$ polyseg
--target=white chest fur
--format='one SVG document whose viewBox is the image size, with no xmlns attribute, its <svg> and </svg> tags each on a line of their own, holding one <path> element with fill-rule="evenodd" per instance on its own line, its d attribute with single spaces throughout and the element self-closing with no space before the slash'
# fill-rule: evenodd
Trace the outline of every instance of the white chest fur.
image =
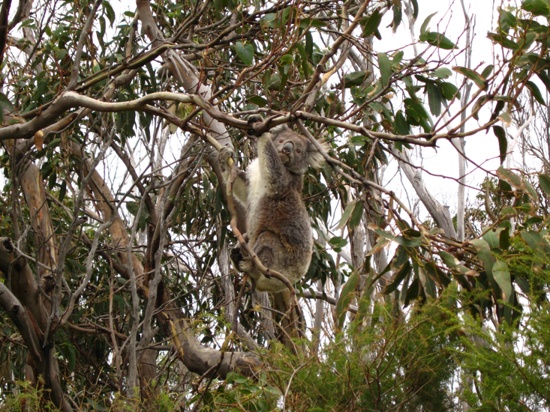
<svg viewBox="0 0 550 412">
<path fill-rule="evenodd" d="M 249 216 L 254 216 L 256 212 L 260 199 L 266 194 L 267 190 L 267 182 L 262 170 L 261 169 L 259 159 L 255 159 L 247 168 L 247 177 L 249 186 L 248 189 L 248 193 L 247 197 L 248 205 L 247 204 Z"/>
</svg>

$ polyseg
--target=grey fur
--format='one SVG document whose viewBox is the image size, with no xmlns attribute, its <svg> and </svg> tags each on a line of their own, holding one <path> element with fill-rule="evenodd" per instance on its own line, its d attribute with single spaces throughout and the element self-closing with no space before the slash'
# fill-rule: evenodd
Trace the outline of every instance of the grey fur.
<svg viewBox="0 0 550 412">
<path fill-rule="evenodd" d="M 282 274 L 293 284 L 300 280 L 307 272 L 311 259 L 313 243 L 310 219 L 301 196 L 303 185 L 303 175 L 309 165 L 319 168 L 324 158 L 307 139 L 286 127 L 278 127 L 258 138 L 258 155 L 247 169 L 246 173 L 240 173 L 233 187 L 233 192 L 237 200 L 247 208 L 247 229 L 248 241 L 254 252 L 265 266 Z M 238 264 L 240 270 L 254 278 L 256 289 L 260 291 L 279 292 L 286 288 L 285 284 L 273 277 L 267 278 L 256 268 L 250 257 L 245 256 Z M 221 151 L 221 165 L 227 160 L 227 151 Z"/>
</svg>

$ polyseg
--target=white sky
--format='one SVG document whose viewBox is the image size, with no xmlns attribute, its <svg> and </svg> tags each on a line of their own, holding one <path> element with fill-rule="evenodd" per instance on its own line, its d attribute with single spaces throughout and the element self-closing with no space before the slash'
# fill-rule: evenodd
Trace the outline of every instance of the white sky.
<svg viewBox="0 0 550 412">
<path fill-rule="evenodd" d="M 443 33 L 462 49 L 465 45 L 465 37 L 462 33 L 465 25 L 465 21 L 460 0 L 445 0 L 441 1 L 419 0 L 419 15 L 414 28 L 414 40 L 418 39 L 421 25 L 428 16 L 435 13 L 428 26 L 430 30 Z M 475 18 L 475 37 L 473 41 L 472 68 L 481 67 L 491 64 L 498 66 L 498 62 L 492 61 L 499 49 L 494 50 L 492 42 L 487 38 L 487 34 L 494 26 L 491 22 L 498 18 L 496 6 L 501 1 L 481 0 L 464 0 L 466 11 Z M 440 141 L 437 149 L 426 148 L 422 149 L 422 160 L 416 159 L 417 164 L 421 164 L 433 174 L 458 178 L 458 153 L 449 141 Z M 493 171 L 499 167 L 499 148 L 497 139 L 491 129 L 488 133 L 483 132 L 466 139 L 466 155 L 483 168 Z M 454 180 L 431 176 L 423 172 L 423 178 L 437 200 L 450 207 L 452 215 L 456 210 L 456 204 L 458 184 Z M 391 35 L 386 30 L 381 41 L 377 41 L 374 46 L 376 52 L 390 50 L 412 43 L 408 22 L 404 17 L 404 23 L 395 34 Z M 484 172 L 475 173 L 476 165 L 468 163 L 466 183 L 477 188 L 486 175 Z M 459 54 L 458 59 L 448 66 L 465 66 L 464 56 Z M 477 191 L 469 189 L 467 193 L 467 203 L 476 197 Z M 488 120 L 490 113 L 480 114 L 480 124 Z M 393 179 L 390 184 L 398 189 L 401 184 L 400 179 Z M 478 126 L 475 121 L 470 121 L 466 128 L 471 130 Z M 390 23 L 391 13 L 387 16 L 388 21 L 383 21 L 380 27 L 385 27 Z M 390 167 L 386 175 L 387 179 L 394 173 Z M 417 50 L 422 51 L 425 46 L 420 43 Z M 472 93 L 478 90 L 476 86 L 472 86 Z M 458 74 L 457 81 L 461 80 Z"/>
</svg>

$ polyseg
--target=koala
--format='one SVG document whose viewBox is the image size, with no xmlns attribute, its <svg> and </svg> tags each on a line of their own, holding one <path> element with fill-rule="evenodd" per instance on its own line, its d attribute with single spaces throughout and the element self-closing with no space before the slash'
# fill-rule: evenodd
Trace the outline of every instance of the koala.
<svg viewBox="0 0 550 412">
<path fill-rule="evenodd" d="M 240 172 L 233 186 L 233 195 L 246 209 L 246 221 L 248 242 L 254 252 L 265 266 L 282 274 L 293 284 L 300 280 L 307 271 L 311 260 L 313 243 L 310 219 L 301 196 L 303 185 L 303 176 L 308 166 L 320 167 L 324 159 L 322 155 L 309 140 L 293 131 L 286 126 L 280 126 L 260 136 L 257 143 L 257 156 L 248 167 L 245 173 Z M 267 278 L 257 269 L 249 256 L 242 256 L 233 259 L 240 271 L 250 274 L 258 291 L 279 292 L 288 287 L 275 277 Z M 231 154 L 229 150 L 221 151 L 220 165 L 224 165 Z"/>
</svg>

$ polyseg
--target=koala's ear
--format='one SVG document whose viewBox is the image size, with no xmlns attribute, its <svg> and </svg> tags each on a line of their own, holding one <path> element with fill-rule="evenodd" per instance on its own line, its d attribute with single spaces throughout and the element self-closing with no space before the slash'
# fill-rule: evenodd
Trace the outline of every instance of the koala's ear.
<svg viewBox="0 0 550 412">
<path fill-rule="evenodd" d="M 313 168 L 318 169 L 324 164 L 325 160 L 322 152 L 320 152 L 318 148 L 310 142 L 308 152 L 308 162 Z M 329 147 L 328 143 L 324 141 L 317 141 L 322 151 L 325 153 L 328 151 Z"/>
</svg>

